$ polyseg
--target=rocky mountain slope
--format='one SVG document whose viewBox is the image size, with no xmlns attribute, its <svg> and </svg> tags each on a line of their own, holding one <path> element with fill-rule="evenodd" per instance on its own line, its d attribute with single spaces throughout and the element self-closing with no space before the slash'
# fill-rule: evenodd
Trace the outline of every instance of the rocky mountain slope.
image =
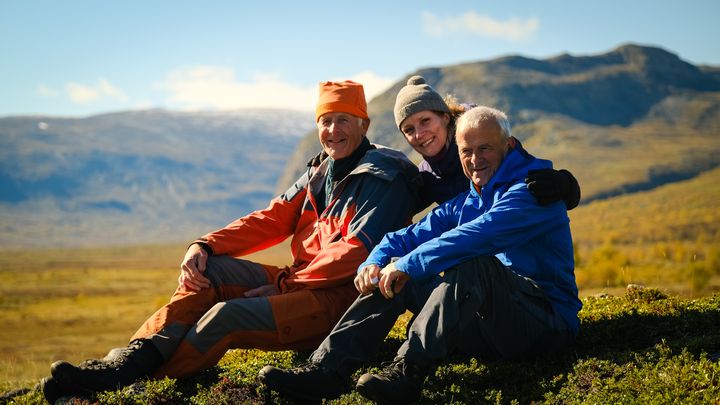
<svg viewBox="0 0 720 405">
<path fill-rule="evenodd" d="M 103 245 L 125 243 L 184 242 L 265 205 L 272 196 L 285 190 L 298 176 L 308 158 L 319 150 L 312 114 L 288 111 L 252 110 L 217 113 L 187 113 L 153 110 L 107 114 L 83 118 L 33 117 L 0 117 L 0 247 Z M 410 73 L 368 104 L 372 122 L 368 136 L 374 142 L 398 148 L 419 161 L 396 129 L 392 111 L 396 93 L 412 74 L 422 74 L 441 94 L 453 94 L 460 100 L 499 107 L 509 113 L 514 133 L 531 153 L 553 160 L 556 166 L 570 169 L 582 183 L 583 203 L 642 190 L 695 176 L 720 164 L 720 66 L 695 66 L 662 49 L 629 44 L 600 55 L 563 55 L 541 60 L 518 56 L 446 66 L 425 68 Z"/>
<path fill-rule="evenodd" d="M 514 127 L 514 133 L 532 153 L 553 160 L 557 167 L 569 168 L 581 182 L 584 201 L 655 187 L 668 182 L 691 177 L 720 163 L 720 73 L 716 67 L 693 66 L 664 49 L 628 44 L 603 54 L 586 56 L 561 55 L 547 59 L 539 60 L 518 56 L 509 56 L 493 60 L 421 69 L 411 73 L 371 101 L 368 108 L 372 121 L 368 136 L 374 142 L 411 152 L 395 125 L 392 111 L 396 94 L 411 75 L 420 74 L 442 94 L 453 94 L 459 101 L 490 105 L 506 111 Z M 313 133 L 308 133 L 289 162 L 277 188 L 282 190 L 299 175 L 297 168 L 318 150 Z"/>
</svg>

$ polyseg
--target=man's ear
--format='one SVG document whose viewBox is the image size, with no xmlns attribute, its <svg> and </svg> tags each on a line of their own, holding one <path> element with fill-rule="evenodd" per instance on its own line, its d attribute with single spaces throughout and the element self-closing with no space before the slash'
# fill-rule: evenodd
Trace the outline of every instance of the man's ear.
<svg viewBox="0 0 720 405">
<path fill-rule="evenodd" d="M 370 124 L 370 120 L 368 119 L 363 119 L 362 126 L 363 129 L 365 133 L 366 134 L 369 128 Z"/>
<path fill-rule="evenodd" d="M 506 153 L 515 148 L 516 144 L 516 142 L 515 138 L 511 136 L 512 137 L 507 138 L 506 141 Z"/>
</svg>

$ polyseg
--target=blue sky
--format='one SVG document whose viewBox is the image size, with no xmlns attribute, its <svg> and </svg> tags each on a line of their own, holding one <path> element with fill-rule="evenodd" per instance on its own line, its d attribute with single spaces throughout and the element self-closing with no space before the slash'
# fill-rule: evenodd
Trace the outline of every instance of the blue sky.
<svg viewBox="0 0 720 405">
<path fill-rule="evenodd" d="M 562 53 L 589 55 L 607 52 L 628 42 L 661 47 L 694 64 L 720 65 L 720 0 L 529 1 L 422 1 L 389 0 L 357 2 L 301 1 L 89 1 L 0 0 L 0 116 L 38 114 L 61 116 L 85 116 L 105 112 L 156 107 L 180 110 L 218 110 L 255 107 L 314 109 L 318 81 L 350 78 L 365 84 L 369 98 L 418 68 L 492 59 L 511 54 L 545 59 Z"/>
</svg>

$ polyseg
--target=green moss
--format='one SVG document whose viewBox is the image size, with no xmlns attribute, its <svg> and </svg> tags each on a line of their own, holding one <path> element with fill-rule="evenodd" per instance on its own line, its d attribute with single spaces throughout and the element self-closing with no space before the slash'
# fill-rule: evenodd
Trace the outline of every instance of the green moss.
<svg viewBox="0 0 720 405">
<path fill-rule="evenodd" d="M 428 377 L 423 388 L 421 404 L 463 404 L 472 403 L 501 404 L 601 404 L 634 403 L 651 404 L 680 403 L 699 404 L 716 403 L 720 395 L 720 362 L 716 359 L 720 351 L 720 294 L 691 300 L 670 296 L 653 289 L 631 289 L 621 297 L 590 297 L 583 299 L 584 307 L 580 314 L 582 326 L 576 345 L 563 353 L 520 361 L 486 361 L 456 357 L 449 358 Z M 289 367 L 303 363 L 309 353 L 233 350 L 228 353 L 217 366 L 195 377 L 180 380 L 168 379 L 148 382 L 136 388 L 104 393 L 88 400 L 104 404 L 230 404 L 291 403 L 258 385 L 256 377 L 260 368 L 267 364 Z M 382 362 L 389 360 L 403 338 L 408 315 L 400 319 L 377 358 L 356 373 L 355 377 L 368 370 L 378 370 Z M 353 391 L 327 404 L 357 404 L 370 403 Z M 43 404 L 42 396 L 35 391 L 16 398 L 16 404 Z"/>
</svg>

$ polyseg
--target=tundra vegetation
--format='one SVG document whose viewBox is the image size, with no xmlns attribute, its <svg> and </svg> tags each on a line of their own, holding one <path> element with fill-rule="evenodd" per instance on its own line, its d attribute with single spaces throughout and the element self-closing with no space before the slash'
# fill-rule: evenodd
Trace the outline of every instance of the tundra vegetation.
<svg viewBox="0 0 720 405">
<path fill-rule="evenodd" d="M 448 358 L 425 383 L 423 403 L 651 403 L 720 404 L 720 187 L 719 183 L 720 71 L 717 67 L 692 65 L 665 50 L 628 44 L 602 55 L 575 57 L 567 54 L 542 60 L 518 56 L 418 70 L 440 92 L 454 94 L 460 101 L 479 102 L 509 111 L 514 133 L 532 153 L 571 170 L 582 185 L 583 205 L 570 212 L 575 248 L 576 274 L 584 307 L 580 313 L 582 325 L 577 344 L 562 354 L 524 361 L 489 361 Z M 76 119 L 43 118 L 44 129 L 38 127 L 38 117 L 0 119 L 0 181 L 5 187 L 0 195 L 0 246 L 24 246 L 22 250 L 0 249 L 0 391 L 32 387 L 58 358 L 75 362 L 103 356 L 110 348 L 123 346 L 139 324 L 171 296 L 185 245 L 153 246 L 154 238 L 192 238 L 208 224 L 224 224 L 240 211 L 266 202 L 274 184 L 276 194 L 287 189 L 317 149 L 317 131 L 293 124 L 305 118 L 274 120 L 247 117 L 144 111 Z M 284 402 L 274 394 L 263 392 L 256 383 L 257 372 L 265 363 L 288 366 L 302 363 L 308 353 L 232 350 L 213 368 L 193 378 L 157 381 L 79 401 L 113 404 L 218 404 Z M 410 153 L 410 147 L 397 132 L 391 110 L 403 79 L 368 104 L 373 121 L 368 138 Z M 408 316 L 397 322 L 381 353 L 362 370 L 378 368 L 399 345 Z M 280 264 L 289 262 L 287 243 L 251 258 L 261 262 Z M 55 250 L 40 248 L 42 241 L 70 247 L 90 234 L 95 245 L 112 244 L 116 247 Z M 43 403 L 40 393 L 31 390 L 13 399 L 18 405 Z M 238 162 L 251 164 L 257 184 L 235 184 L 248 168 Z M 332 402 L 343 405 L 365 402 L 352 392 Z M 286 164 L 279 182 L 270 167 Z M 161 179 L 148 178 L 148 172 L 164 173 Z M 258 134 L 276 134 L 271 143 Z M 129 240 L 141 246 L 116 246 Z M 308 131 L 298 143 L 293 137 Z"/>
<path fill-rule="evenodd" d="M 422 401 L 428 403 L 718 403 L 720 390 L 720 212 L 717 208 L 720 169 L 714 169 L 694 178 L 647 191 L 584 204 L 569 213 L 576 247 L 577 277 L 584 306 L 580 314 L 582 326 L 577 344 L 564 353 L 525 361 L 487 361 L 449 357 L 426 381 Z M 168 300 L 176 284 L 177 265 L 186 247 L 177 245 L 49 250 L 4 250 L 0 255 L 0 391 L 31 387 L 49 371 L 49 364 L 60 358 L 75 362 L 104 355 L 108 349 L 123 345 L 143 319 Z M 257 371 L 266 364 L 289 366 L 301 364 L 309 353 L 232 350 L 217 367 L 189 379 L 153 381 L 130 389 L 103 393 L 84 401 L 113 404 L 154 403 L 214 404 L 284 402 L 276 393 L 263 391 L 256 383 Z M 400 344 L 408 317 L 404 316 L 388 336 L 382 353 L 359 372 L 380 367 Z M 289 259 L 286 243 L 250 258 L 261 262 L 286 263 Z M 18 404 L 43 404 L 41 393 L 32 390 L 13 399 Z M 364 402 L 356 393 L 350 393 L 330 403 L 347 404 Z"/>
</svg>

